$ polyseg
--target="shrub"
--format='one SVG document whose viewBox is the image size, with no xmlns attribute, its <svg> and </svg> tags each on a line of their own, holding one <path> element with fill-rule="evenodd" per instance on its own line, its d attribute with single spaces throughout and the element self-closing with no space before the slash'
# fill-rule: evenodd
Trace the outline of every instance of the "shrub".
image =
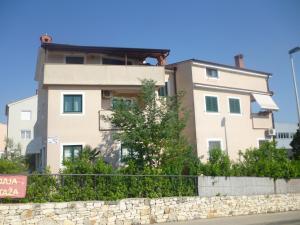
<svg viewBox="0 0 300 225">
<path fill-rule="evenodd" d="M 230 160 L 228 156 L 225 152 L 220 149 L 213 149 L 209 151 L 209 158 L 207 163 L 202 166 L 202 170 L 204 175 L 211 176 L 230 176 L 231 174 L 231 165 L 232 167 Z"/>
<path fill-rule="evenodd" d="M 260 148 L 256 149 L 247 149 L 244 153 L 240 152 L 241 159 L 238 166 L 242 175 L 248 176 L 271 177 L 275 179 L 280 178 L 284 178 L 288 179 L 296 176 L 295 166 L 293 166 L 292 161 L 288 157 L 286 149 L 276 149 L 276 142 L 265 142 Z"/>
</svg>

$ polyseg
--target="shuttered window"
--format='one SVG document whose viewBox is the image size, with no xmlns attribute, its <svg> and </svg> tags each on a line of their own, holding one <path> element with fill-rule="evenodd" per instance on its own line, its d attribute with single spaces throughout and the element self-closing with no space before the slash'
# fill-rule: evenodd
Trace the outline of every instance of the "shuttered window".
<svg viewBox="0 0 300 225">
<path fill-rule="evenodd" d="M 229 98 L 229 103 L 230 113 L 235 114 L 239 114 L 241 113 L 240 104 L 240 100 L 235 98 Z"/>
<path fill-rule="evenodd" d="M 206 106 L 206 112 L 218 112 L 218 98 L 213 96 L 205 96 Z"/>
</svg>

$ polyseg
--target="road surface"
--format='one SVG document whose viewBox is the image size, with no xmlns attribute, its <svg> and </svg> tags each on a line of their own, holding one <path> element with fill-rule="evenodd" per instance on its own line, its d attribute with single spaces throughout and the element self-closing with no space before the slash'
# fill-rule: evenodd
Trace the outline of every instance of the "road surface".
<svg viewBox="0 0 300 225">
<path fill-rule="evenodd" d="M 209 219 L 204 219 L 182 222 L 162 223 L 159 225 L 172 225 L 170 224 L 179 225 L 300 225 L 300 211 L 296 211 L 292 212 L 277 213 L 269 214 L 265 214 L 245 216 L 226 217 Z"/>
</svg>

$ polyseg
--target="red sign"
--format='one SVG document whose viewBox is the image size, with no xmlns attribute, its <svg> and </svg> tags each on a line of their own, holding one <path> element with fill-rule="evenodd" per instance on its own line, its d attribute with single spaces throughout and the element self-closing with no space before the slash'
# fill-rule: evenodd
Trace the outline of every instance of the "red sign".
<svg viewBox="0 0 300 225">
<path fill-rule="evenodd" d="M 19 175 L 6 175 L 0 174 L 0 198 L 23 198 L 26 196 L 27 180 L 27 176 Z"/>
</svg>

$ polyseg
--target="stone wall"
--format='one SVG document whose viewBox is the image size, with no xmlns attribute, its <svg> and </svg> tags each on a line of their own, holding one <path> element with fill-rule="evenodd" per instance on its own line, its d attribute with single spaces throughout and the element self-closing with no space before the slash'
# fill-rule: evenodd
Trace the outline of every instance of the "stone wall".
<svg viewBox="0 0 300 225">
<path fill-rule="evenodd" d="M 300 194 L 279 194 L 277 195 L 234 196 L 196 197 L 176 197 L 153 199 L 128 199 L 112 202 L 95 201 L 91 202 L 46 203 L 36 204 L 31 203 L 23 204 L 0 204 L 0 224 L 3 225 L 35 224 L 40 225 L 69 225 L 82 224 L 86 225 L 107 224 L 146 224 L 159 222 L 191 220 L 194 219 L 241 215 L 300 210 Z"/>
</svg>

